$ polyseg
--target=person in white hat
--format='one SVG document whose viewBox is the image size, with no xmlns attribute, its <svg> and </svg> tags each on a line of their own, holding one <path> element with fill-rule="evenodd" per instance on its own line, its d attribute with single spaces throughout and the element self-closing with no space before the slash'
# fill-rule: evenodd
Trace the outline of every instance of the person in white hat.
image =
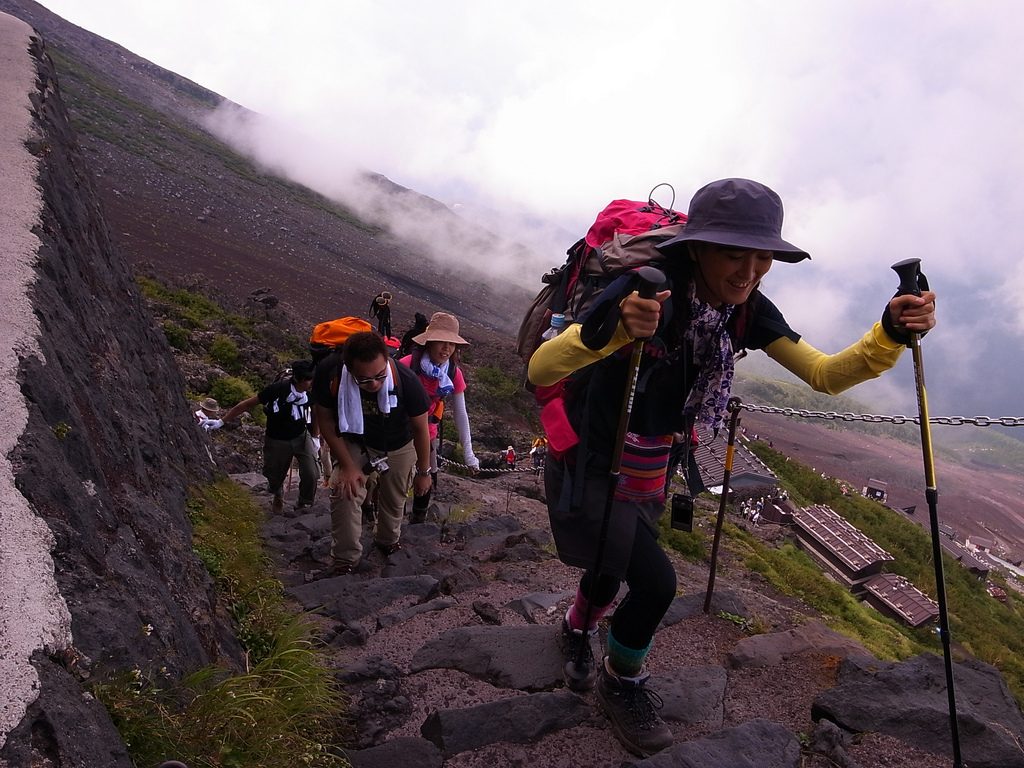
<svg viewBox="0 0 1024 768">
<path fill-rule="evenodd" d="M 438 312 L 433 314 L 425 330 L 411 340 L 416 346 L 411 353 L 398 361 L 411 368 L 418 376 L 430 399 L 428 418 L 430 433 L 430 469 L 434 486 L 436 486 L 440 440 L 440 424 L 446 409 L 446 402 L 450 402 L 458 437 L 463 449 L 463 462 L 474 471 L 479 470 L 479 461 L 473 451 L 470 424 L 465 400 L 466 382 L 458 363 L 458 349 L 468 343 L 459 333 L 459 320 L 451 314 Z M 424 523 L 430 500 L 430 492 L 414 499 L 411 523 Z"/>
</svg>

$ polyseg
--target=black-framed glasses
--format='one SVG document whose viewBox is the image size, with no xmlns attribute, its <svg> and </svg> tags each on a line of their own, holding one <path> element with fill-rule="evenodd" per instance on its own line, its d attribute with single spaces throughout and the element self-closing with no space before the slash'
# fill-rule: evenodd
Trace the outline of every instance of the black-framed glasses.
<svg viewBox="0 0 1024 768">
<path fill-rule="evenodd" d="M 366 385 L 375 382 L 384 381 L 387 377 L 388 370 L 387 367 L 378 374 L 370 377 L 358 377 L 353 375 L 353 379 L 356 384 L 360 386 Z"/>
</svg>

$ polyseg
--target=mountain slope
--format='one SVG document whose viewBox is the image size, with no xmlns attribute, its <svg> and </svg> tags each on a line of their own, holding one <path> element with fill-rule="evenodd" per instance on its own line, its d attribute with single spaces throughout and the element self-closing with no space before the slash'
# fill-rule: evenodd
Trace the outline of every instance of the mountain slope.
<svg viewBox="0 0 1024 768">
<path fill-rule="evenodd" d="M 410 324 L 414 313 L 446 309 L 459 315 L 476 334 L 491 338 L 493 329 L 506 333 L 515 326 L 528 298 L 522 289 L 492 284 L 469 265 L 486 261 L 467 253 L 466 264 L 444 266 L 387 233 L 378 223 L 362 221 L 338 203 L 259 168 L 213 136 L 202 125 L 202 119 L 225 99 L 63 20 L 30 0 L 0 0 L 0 8 L 36 26 L 46 37 L 58 70 L 63 94 L 86 157 L 97 171 L 95 180 L 111 229 L 113 243 L 134 266 L 146 265 L 166 276 L 191 275 L 237 298 L 258 288 L 268 286 L 310 321 L 346 314 L 363 314 L 376 292 L 387 288 L 395 295 L 393 320 L 396 332 Z M 376 175 L 366 175 L 367 190 L 374 190 L 374 205 L 402 211 L 415 206 L 429 210 L 440 225 L 441 236 L 468 243 L 483 256 L 496 247 L 489 234 L 474 233 L 447 208 Z"/>
</svg>

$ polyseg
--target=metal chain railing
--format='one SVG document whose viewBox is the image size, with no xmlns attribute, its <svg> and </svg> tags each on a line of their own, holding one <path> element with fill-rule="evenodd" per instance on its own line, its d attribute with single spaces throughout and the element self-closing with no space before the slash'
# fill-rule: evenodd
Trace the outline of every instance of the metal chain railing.
<svg viewBox="0 0 1024 768">
<path fill-rule="evenodd" d="M 523 467 L 516 467 L 511 469 L 505 468 L 490 468 L 480 467 L 476 469 L 464 464 L 456 462 L 438 455 L 438 463 L 444 465 L 477 472 L 506 474 L 519 473 L 536 472 L 537 470 L 533 466 Z"/>
<path fill-rule="evenodd" d="M 751 411 L 804 418 L 812 418 L 847 422 L 888 423 L 897 425 L 908 424 L 919 425 L 919 416 L 899 415 L 859 414 L 848 412 L 822 411 L 762 405 L 742 401 L 741 408 Z M 997 417 L 979 416 L 934 416 L 929 418 L 929 424 L 960 426 L 968 425 L 982 427 L 996 426 L 1011 427 L 1024 427 L 1024 417 L 1010 416 Z M 476 471 L 499 474 L 534 473 L 538 470 L 532 466 L 510 468 L 481 468 Z M 473 467 L 442 457 L 438 457 L 439 463 L 444 466 L 473 471 Z"/>
<path fill-rule="evenodd" d="M 915 424 L 919 424 L 919 416 L 863 414 L 857 414 L 848 412 L 820 411 L 761 405 L 743 402 L 740 407 L 752 411 L 808 418 L 815 418 L 849 422 L 860 421 L 870 423 Z M 1016 427 L 1024 426 L 1024 417 L 1003 416 L 999 417 L 977 416 L 973 417 L 959 416 L 935 416 L 928 419 L 930 424 L 962 426 L 969 425 L 984 427 L 993 426 Z"/>
</svg>

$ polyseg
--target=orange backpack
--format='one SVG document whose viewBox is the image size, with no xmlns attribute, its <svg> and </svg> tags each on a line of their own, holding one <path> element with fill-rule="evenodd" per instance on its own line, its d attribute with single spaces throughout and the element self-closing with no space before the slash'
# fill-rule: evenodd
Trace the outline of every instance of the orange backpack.
<svg viewBox="0 0 1024 768">
<path fill-rule="evenodd" d="M 317 324 L 312 331 L 309 343 L 310 353 L 315 364 L 332 352 L 341 348 L 346 340 L 354 333 L 372 331 L 371 323 L 361 318 L 352 316 L 347 316 Z"/>
</svg>

